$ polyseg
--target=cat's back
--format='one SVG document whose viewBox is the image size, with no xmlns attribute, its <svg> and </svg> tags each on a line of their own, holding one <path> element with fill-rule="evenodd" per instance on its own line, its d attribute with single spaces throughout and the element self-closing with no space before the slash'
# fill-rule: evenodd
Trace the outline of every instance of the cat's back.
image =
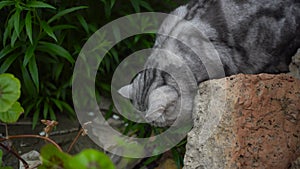
<svg viewBox="0 0 300 169">
<path fill-rule="evenodd" d="M 167 18 L 162 25 L 160 31 L 166 34 L 176 37 L 185 36 L 189 38 L 198 38 L 189 33 L 189 29 L 184 29 L 179 25 L 184 25 L 187 20 L 200 30 L 215 47 L 219 54 L 223 63 L 227 75 L 239 73 L 279 72 L 283 72 L 287 70 L 287 66 L 292 56 L 300 46 L 300 0 L 192 0 L 187 5 L 177 8 L 172 14 L 176 15 L 183 19 L 175 21 Z M 177 49 L 170 49 L 179 53 L 183 53 L 183 57 L 189 57 L 193 55 L 184 55 L 191 52 L 188 48 L 196 44 L 182 44 L 165 36 L 158 36 L 155 47 L 172 48 L 179 46 L 181 51 Z M 195 65 L 195 71 L 199 72 L 202 70 L 197 70 Z"/>
</svg>

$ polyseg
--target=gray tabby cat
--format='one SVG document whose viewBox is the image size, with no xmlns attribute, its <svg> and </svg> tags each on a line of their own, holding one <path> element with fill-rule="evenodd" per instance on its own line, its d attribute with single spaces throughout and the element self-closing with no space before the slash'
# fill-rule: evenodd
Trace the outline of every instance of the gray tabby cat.
<svg viewBox="0 0 300 169">
<path fill-rule="evenodd" d="M 167 17 L 161 26 L 160 31 L 164 34 L 180 37 L 187 40 L 187 44 L 182 43 L 177 39 L 162 35 L 157 35 L 154 49 L 165 49 L 173 52 L 183 60 L 190 68 L 198 84 L 210 78 L 200 57 L 211 57 L 205 55 L 199 57 L 190 49 L 200 44 L 201 36 L 194 33 L 193 29 L 186 26 L 182 28 L 186 20 L 190 21 L 206 35 L 209 41 L 213 44 L 219 55 L 226 76 L 241 73 L 276 73 L 288 71 L 288 66 L 292 57 L 300 46 L 300 0 L 192 0 L 187 5 L 179 7 L 171 13 L 183 19 L 179 20 L 173 20 Z M 176 119 L 178 106 L 181 94 L 175 81 L 170 75 L 160 70 L 151 68 L 163 63 L 165 65 L 171 64 L 166 53 L 162 53 L 154 50 L 145 66 L 147 69 L 139 73 L 132 82 L 132 83 L 120 89 L 119 93 L 123 96 L 130 99 L 136 108 L 144 113 L 147 121 L 159 126 L 167 126 L 172 124 Z M 184 106 L 193 106 L 191 102 Z M 191 112 L 186 112 L 187 116 L 190 116 Z M 193 94 L 197 91 L 191 91 Z"/>
</svg>

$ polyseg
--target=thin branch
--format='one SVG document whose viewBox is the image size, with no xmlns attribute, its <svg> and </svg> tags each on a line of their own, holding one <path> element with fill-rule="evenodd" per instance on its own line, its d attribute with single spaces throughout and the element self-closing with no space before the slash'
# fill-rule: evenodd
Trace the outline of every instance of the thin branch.
<svg viewBox="0 0 300 169">
<path fill-rule="evenodd" d="M 61 147 L 54 141 L 51 139 L 43 136 L 35 135 L 13 135 L 11 136 L 7 136 L 7 138 L 0 138 L 0 142 L 6 140 L 10 139 L 23 138 L 36 138 L 45 140 L 49 142 L 55 146 L 59 151 L 62 151 Z"/>
<path fill-rule="evenodd" d="M 9 135 L 8 130 L 7 124 L 5 124 L 6 137 Z"/>
<path fill-rule="evenodd" d="M 0 142 L 0 146 L 10 153 L 11 153 L 22 162 L 25 169 L 28 169 L 29 167 L 28 163 L 21 157 L 20 156 L 19 154 L 14 151 L 9 147 L 5 146 L 4 144 Z"/>
<path fill-rule="evenodd" d="M 92 123 L 91 121 L 84 123 L 82 127 L 79 131 L 71 144 L 68 149 L 67 152 L 68 154 L 70 152 L 74 145 L 78 140 L 81 134 L 82 135 L 86 135 L 87 133 L 87 131 L 86 126 Z"/>
<path fill-rule="evenodd" d="M 79 132 L 78 132 L 76 136 L 70 145 L 67 151 L 67 153 L 69 153 L 73 147 L 74 145 L 78 140 L 80 136 L 84 131 L 84 130 L 82 127 Z"/>
</svg>

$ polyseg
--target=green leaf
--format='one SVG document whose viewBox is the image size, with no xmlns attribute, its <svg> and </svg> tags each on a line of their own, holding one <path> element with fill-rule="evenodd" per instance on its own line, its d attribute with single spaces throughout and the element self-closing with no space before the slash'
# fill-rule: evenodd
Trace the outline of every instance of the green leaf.
<svg viewBox="0 0 300 169">
<path fill-rule="evenodd" d="M 26 106 L 26 107 L 24 116 L 27 117 L 29 113 L 33 108 L 35 105 L 36 104 L 32 103 Z"/>
<path fill-rule="evenodd" d="M 145 1 L 140 1 L 140 5 L 149 11 L 153 11 L 153 8 L 149 5 L 150 4 Z"/>
<path fill-rule="evenodd" d="M 35 57 L 32 57 L 29 61 L 29 62 L 28 66 L 31 77 L 36 87 L 37 91 L 39 91 L 39 76 L 38 69 Z"/>
<path fill-rule="evenodd" d="M 71 113 L 73 113 L 69 115 L 74 115 L 74 110 L 70 105 L 63 101 L 61 101 L 60 104 L 62 105 L 65 110 L 67 110 L 67 112 Z"/>
<path fill-rule="evenodd" d="M 63 110 L 60 100 L 59 100 L 52 98 L 49 100 L 53 101 L 57 108 L 61 111 Z"/>
<path fill-rule="evenodd" d="M 20 87 L 21 89 L 20 81 L 11 74 L 3 73 L 5 74 L 0 74 L 0 103 L 1 107 L 0 108 L 0 112 L 4 112 L 8 110 L 18 99 L 20 96 Z"/>
<path fill-rule="evenodd" d="M 40 115 L 39 109 L 36 109 L 33 115 L 32 124 L 32 129 L 34 129 L 39 119 L 39 113 Z"/>
<path fill-rule="evenodd" d="M 36 8 L 44 8 L 57 9 L 55 7 L 46 3 L 39 1 L 29 1 L 26 5 L 27 7 Z"/>
<path fill-rule="evenodd" d="M 54 54 L 62 57 L 66 59 L 71 63 L 74 64 L 75 62 L 75 61 L 71 55 L 67 50 L 60 46 L 56 44 L 47 42 L 41 42 L 43 41 L 39 42 L 41 45 L 37 47 L 37 49 L 48 53 L 50 54 Z"/>
<path fill-rule="evenodd" d="M 25 22 L 25 26 L 27 35 L 31 43 L 32 44 L 33 44 L 32 33 L 32 19 L 30 11 L 28 11 L 26 15 Z"/>
<path fill-rule="evenodd" d="M 1 1 L 0 4 L 0 10 L 4 7 L 14 5 L 15 2 L 11 1 Z"/>
<path fill-rule="evenodd" d="M 120 63 L 118 52 L 114 49 L 113 48 L 110 52 L 110 53 L 113 57 L 116 62 L 119 63 Z"/>
<path fill-rule="evenodd" d="M 16 8 L 16 11 L 14 15 L 13 14 L 14 22 L 14 29 L 17 35 L 17 37 L 19 37 L 20 31 L 20 27 L 19 29 L 20 23 L 20 17 L 21 9 L 20 8 Z"/>
<path fill-rule="evenodd" d="M 24 81 L 24 86 L 26 90 L 24 91 L 31 91 L 28 93 L 27 94 L 31 96 L 36 96 L 37 93 L 36 88 L 35 88 L 33 83 L 27 70 L 25 66 L 24 68 L 22 65 L 20 65 L 22 73 L 22 78 L 23 76 L 22 80 Z"/>
<path fill-rule="evenodd" d="M 62 63 L 57 63 L 55 66 L 55 68 L 53 74 L 53 78 L 56 80 L 58 80 L 64 67 L 64 64 Z"/>
<path fill-rule="evenodd" d="M 24 112 L 24 110 L 21 106 L 19 102 L 15 102 L 8 110 L 4 112 L 0 112 L 0 120 L 6 123 L 12 123 L 17 121 L 22 113 Z"/>
<path fill-rule="evenodd" d="M 44 103 L 43 112 L 43 118 L 46 119 L 47 119 L 47 116 L 49 108 L 49 104 L 46 102 Z"/>
<path fill-rule="evenodd" d="M 104 6 L 104 10 L 106 18 L 109 18 L 111 14 L 111 8 L 109 2 L 105 0 L 101 0 L 102 3 L 103 1 Z"/>
<path fill-rule="evenodd" d="M 107 57 L 105 60 L 104 58 L 105 67 L 107 72 L 109 72 L 111 64 L 111 62 Z"/>
<path fill-rule="evenodd" d="M 24 58 L 23 63 L 24 68 L 28 63 L 30 59 L 34 56 L 35 47 L 37 46 L 34 45 L 30 45 L 27 49 L 25 53 L 25 54 Z"/>
<path fill-rule="evenodd" d="M 7 70 L 10 66 L 16 59 L 16 58 L 22 54 L 23 53 L 16 53 L 12 55 L 7 58 L 2 64 L 0 68 L 0 73 L 3 73 L 7 71 Z"/>
<path fill-rule="evenodd" d="M 17 45 L 13 47 L 9 46 L 5 46 L 0 52 L 0 60 L 7 55 L 13 51 L 21 45 Z"/>
<path fill-rule="evenodd" d="M 52 28 L 46 23 L 48 22 L 42 21 L 41 20 L 41 25 L 45 32 L 56 41 L 57 41 L 57 39 L 54 33 L 53 32 Z"/>
<path fill-rule="evenodd" d="M 109 84 L 103 83 L 98 84 L 100 85 L 101 89 L 102 89 L 109 92 L 111 91 L 111 86 Z"/>
<path fill-rule="evenodd" d="M 11 36 L 11 32 L 14 25 L 14 14 L 13 17 L 12 15 L 8 21 L 8 23 L 5 29 L 3 37 L 3 41 L 1 42 L 3 42 L 3 46 L 5 46 L 7 38 L 9 38 Z"/>
<path fill-rule="evenodd" d="M 88 149 L 84 150 L 79 154 L 70 159 L 71 160 L 66 161 L 66 168 L 71 169 L 79 168 L 82 169 L 115 169 L 115 168 L 109 157 L 104 154 L 104 153 L 91 149 Z"/>
<path fill-rule="evenodd" d="M 76 29 L 78 28 L 72 25 L 56 25 L 52 27 L 53 32 L 54 31 L 66 29 Z"/>
<path fill-rule="evenodd" d="M 14 47 L 14 45 L 17 39 L 17 33 L 18 32 L 14 31 L 11 38 L 11 47 Z"/>
<path fill-rule="evenodd" d="M 47 146 L 42 147 L 41 152 L 42 165 L 38 167 L 40 168 L 38 169 L 47 169 L 51 168 L 53 169 L 66 168 L 65 166 L 64 168 L 64 163 L 66 163 L 71 157 L 71 156 L 58 150 L 56 147 L 51 144 L 45 145 Z M 76 166 L 75 168 L 77 168 Z"/>
<path fill-rule="evenodd" d="M 130 0 L 131 3 L 135 11 L 136 12 L 140 12 L 140 7 L 139 0 Z"/>
<path fill-rule="evenodd" d="M 111 4 L 110 2 L 110 8 L 112 9 L 114 5 L 116 0 L 110 0 Z"/>
<path fill-rule="evenodd" d="M 78 15 L 77 14 L 77 18 L 81 25 L 84 29 L 86 33 L 89 33 L 89 29 L 88 25 L 86 21 L 83 17 L 84 16 Z"/>
<path fill-rule="evenodd" d="M 63 10 L 59 12 L 51 18 L 49 19 L 47 23 L 49 24 L 55 20 L 58 19 L 63 16 L 67 14 L 77 10 L 82 9 L 89 8 L 86 6 L 77 6 L 79 7 L 74 7 Z"/>
<path fill-rule="evenodd" d="M 3 154 L 2 149 L 0 149 L 0 168 L 2 165 L 2 158 Z"/>
<path fill-rule="evenodd" d="M 51 121 L 52 120 L 56 120 L 56 117 L 54 111 L 52 107 L 51 106 L 49 110 L 50 116 Z"/>
</svg>

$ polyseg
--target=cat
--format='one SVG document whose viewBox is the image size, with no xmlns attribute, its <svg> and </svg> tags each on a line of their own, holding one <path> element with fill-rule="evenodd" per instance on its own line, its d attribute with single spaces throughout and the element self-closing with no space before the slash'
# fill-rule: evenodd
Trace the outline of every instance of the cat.
<svg viewBox="0 0 300 169">
<path fill-rule="evenodd" d="M 172 55 L 157 49 L 167 50 L 177 54 L 189 68 L 198 84 L 206 80 L 213 78 L 219 78 L 222 76 L 208 76 L 207 67 L 203 61 L 204 57 L 214 57 L 209 55 L 197 56 L 190 48 L 196 48 L 200 45 L 202 40 L 200 34 L 196 34 L 191 26 L 179 26 L 185 24 L 185 21 L 189 21 L 196 27 L 202 31 L 210 42 L 216 49 L 221 60 L 224 71 L 224 75 L 228 76 L 240 73 L 250 74 L 265 73 L 279 73 L 288 71 L 288 66 L 292 57 L 300 46 L 300 0 L 191 0 L 188 4 L 181 6 L 170 13 L 179 17 L 177 20 L 167 17 L 162 24 L 159 31 L 161 34 L 157 35 L 153 51 L 145 65 L 146 69 L 142 71 L 132 80 L 131 84 L 125 86 L 117 91 L 124 97 L 130 99 L 134 107 L 139 111 L 145 114 L 146 121 L 160 127 L 172 125 L 176 119 L 182 94 L 179 90 L 179 86 L 171 75 L 159 69 L 155 69 L 158 65 L 162 65 L 172 67 L 178 65 L 171 63 Z M 172 35 L 186 39 L 184 44 L 179 40 L 165 35 Z M 196 88 L 191 88 L 189 93 L 193 99 Z M 183 106 L 192 107 L 193 101 L 184 104 Z M 183 112 L 187 116 L 191 116 L 191 112 Z M 172 71 L 180 70 L 180 66 Z"/>
</svg>

